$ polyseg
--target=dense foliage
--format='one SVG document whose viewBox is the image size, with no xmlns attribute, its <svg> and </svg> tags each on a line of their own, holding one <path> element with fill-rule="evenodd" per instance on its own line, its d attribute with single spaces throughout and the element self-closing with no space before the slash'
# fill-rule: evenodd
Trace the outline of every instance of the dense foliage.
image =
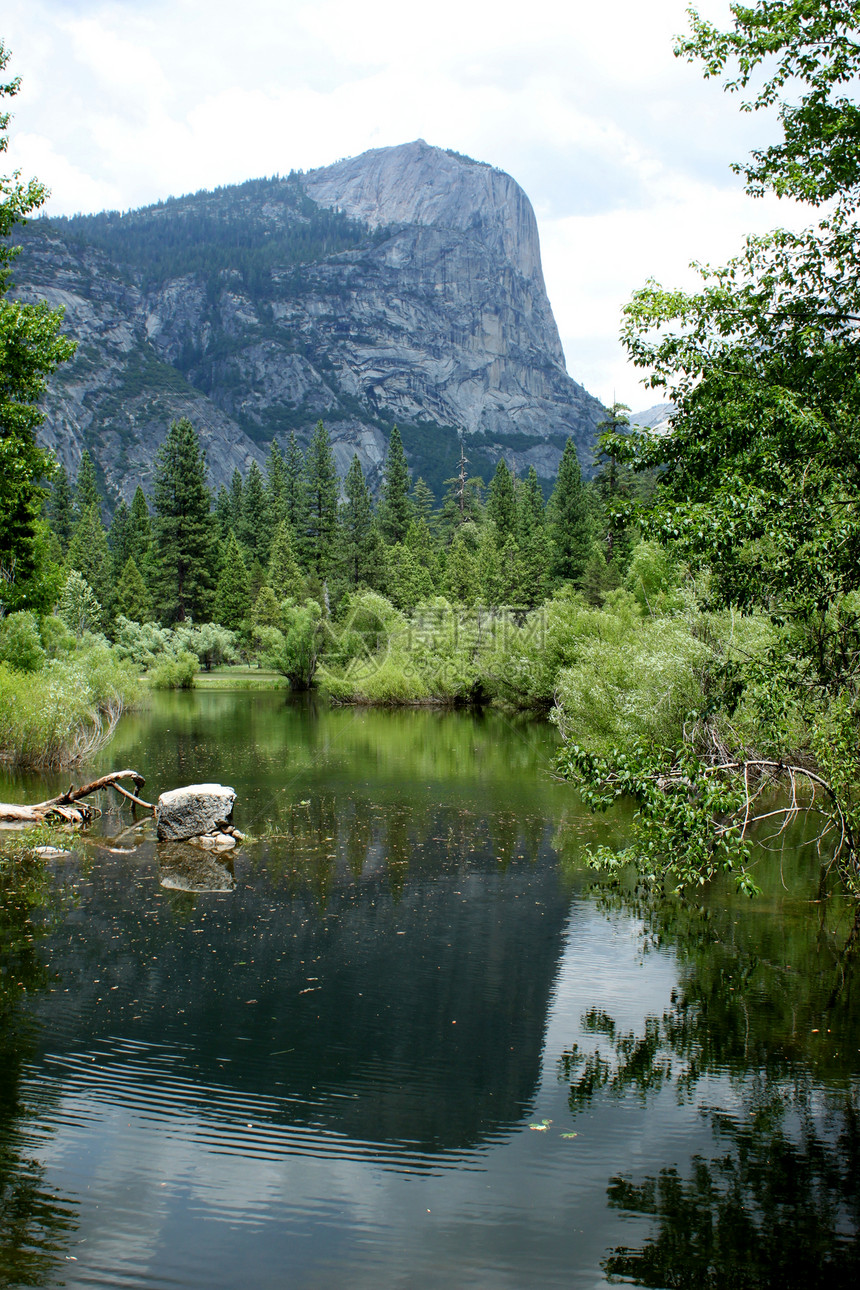
<svg viewBox="0 0 860 1290">
<path fill-rule="evenodd" d="M 704 602 L 713 609 L 765 614 L 773 630 L 767 649 L 726 660 L 710 677 L 707 701 L 691 713 L 682 738 L 634 755 L 621 743 L 601 762 L 576 743 L 566 750 L 563 767 L 602 802 L 623 790 L 640 804 L 640 831 L 632 854 L 653 874 L 652 854 L 663 847 L 662 870 L 683 881 L 711 872 L 715 847 L 742 864 L 747 826 L 759 811 L 744 807 L 733 834 L 723 824 L 763 791 L 791 753 L 791 794 L 801 779 L 818 786 L 813 767 L 825 773 L 824 795 L 835 851 L 853 884 L 858 882 L 860 747 L 860 486 L 857 424 L 860 288 L 855 215 L 860 187 L 857 135 L 860 110 L 851 98 L 860 64 L 860 5 L 803 0 L 759 0 L 754 6 L 731 5 L 734 27 L 724 33 L 692 13 L 692 34 L 676 52 L 704 63 L 706 75 L 726 76 L 729 91 L 758 86 L 747 110 L 778 105 L 782 139 L 738 167 L 754 195 L 769 190 L 827 208 L 823 219 L 800 235 L 783 230 L 747 240 L 742 253 L 722 268 L 702 269 L 703 287 L 691 295 L 649 283 L 626 309 L 625 336 L 629 353 L 676 405 L 668 435 L 608 436 L 607 447 L 622 462 L 657 473 L 659 483 L 650 506 L 637 516 L 642 528 L 703 574 Z M 726 740 L 723 731 L 740 707 L 753 700 L 758 717 L 745 742 Z M 687 864 L 694 843 L 701 855 Z"/>
<path fill-rule="evenodd" d="M 14 227 L 47 199 L 47 189 L 35 179 L 25 183 L 17 171 L 10 176 L 0 176 L 0 607 L 45 607 L 44 598 L 40 599 L 40 567 L 46 564 L 46 554 L 40 540 L 39 516 L 44 495 L 39 486 L 41 477 L 51 472 L 50 458 L 36 445 L 35 432 L 43 418 L 36 405 L 51 372 L 74 352 L 74 344 L 59 334 L 63 312 L 49 309 L 45 303 L 29 304 L 8 300 L 7 293 L 11 284 L 11 267 L 19 248 L 8 242 Z M 0 154 L 7 152 L 9 113 L 0 111 Z M 0 100 L 16 95 L 20 86 L 18 79 L 0 85 Z M 0 41 L 0 74 L 7 65 L 9 55 Z"/>
</svg>

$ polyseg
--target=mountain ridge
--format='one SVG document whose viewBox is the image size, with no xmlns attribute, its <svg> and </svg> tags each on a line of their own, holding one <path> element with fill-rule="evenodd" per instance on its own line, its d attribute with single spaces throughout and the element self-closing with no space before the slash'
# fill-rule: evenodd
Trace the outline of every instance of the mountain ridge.
<svg viewBox="0 0 860 1290">
<path fill-rule="evenodd" d="M 85 446 L 94 457 L 108 493 L 130 497 L 138 483 L 151 487 L 154 451 L 174 417 L 188 415 L 200 432 L 216 486 L 264 459 L 273 438 L 283 447 L 293 429 L 304 443 L 319 418 L 327 423 L 341 476 L 356 452 L 372 485 L 378 484 L 392 423 L 399 424 L 413 474 L 424 474 L 436 491 L 455 470 L 461 434 L 474 471 L 489 474 L 501 454 L 520 472 L 533 464 L 544 480 L 553 477 L 566 437 L 572 433 L 586 467 L 602 406 L 567 374 L 557 330 L 544 286 L 536 221 L 528 198 L 510 175 L 418 141 L 310 170 L 174 198 L 139 211 L 37 221 L 26 230 L 16 273 L 16 294 L 66 307 L 66 329 L 80 342 L 76 358 L 57 374 L 46 401 L 42 439 L 73 474 Z"/>
</svg>

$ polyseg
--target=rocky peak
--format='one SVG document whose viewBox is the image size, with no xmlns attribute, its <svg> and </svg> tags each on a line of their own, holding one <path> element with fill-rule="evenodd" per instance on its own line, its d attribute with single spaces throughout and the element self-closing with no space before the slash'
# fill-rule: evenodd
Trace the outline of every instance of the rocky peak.
<svg viewBox="0 0 860 1290">
<path fill-rule="evenodd" d="M 264 458 L 273 439 L 284 445 L 292 431 L 306 444 L 317 420 L 325 420 L 341 475 L 356 453 L 373 487 L 378 484 L 391 427 L 398 423 L 413 475 L 422 474 L 439 495 L 457 468 L 460 435 L 466 435 L 470 469 L 488 479 L 502 454 L 518 473 L 533 465 L 545 480 L 553 477 L 568 435 L 574 437 L 583 466 L 587 468 L 603 407 L 567 374 L 557 329 L 544 286 L 536 221 L 529 199 L 510 176 L 490 166 L 419 141 L 376 150 L 316 170 L 193 194 L 137 211 L 36 222 L 27 229 L 15 276 L 21 296 L 65 305 L 67 330 L 80 342 L 76 358 L 57 373 L 46 401 L 42 440 L 74 471 L 84 446 L 90 450 L 110 492 L 130 498 L 138 482 L 151 487 L 153 452 L 174 416 L 189 416 L 201 432 L 215 486 Z"/>
<path fill-rule="evenodd" d="M 545 292 L 536 219 L 529 198 L 511 176 L 487 164 L 426 143 L 421 139 L 406 144 L 372 150 L 305 174 L 300 181 L 308 195 L 323 206 L 336 207 L 373 228 L 392 225 L 418 225 L 460 231 L 482 242 L 492 253 L 501 257 L 541 292 Z"/>
</svg>

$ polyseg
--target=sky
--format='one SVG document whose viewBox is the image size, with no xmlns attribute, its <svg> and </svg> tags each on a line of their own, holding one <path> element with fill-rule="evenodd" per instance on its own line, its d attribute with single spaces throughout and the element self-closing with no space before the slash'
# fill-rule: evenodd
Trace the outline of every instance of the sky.
<svg viewBox="0 0 860 1290">
<path fill-rule="evenodd" d="M 4 0 L 0 36 L 12 54 L 5 76 L 20 75 L 6 162 L 50 186 L 49 215 L 132 208 L 167 197 L 270 174 L 313 168 L 374 148 L 421 138 L 498 166 L 519 181 L 536 209 L 547 288 L 572 376 L 606 403 L 616 397 L 638 411 L 663 397 L 643 387 L 618 338 L 623 304 L 650 277 L 675 288 L 695 285 L 691 261 L 721 263 L 739 249 L 744 234 L 804 222 L 786 202 L 748 197 L 730 165 L 775 136 L 773 121 L 740 111 L 738 99 L 673 54 L 673 37 L 687 29 L 686 0 L 527 0 L 436 0 L 426 7 L 392 0 L 100 0 Z M 700 0 L 700 13 L 726 24 L 726 0 Z"/>
</svg>

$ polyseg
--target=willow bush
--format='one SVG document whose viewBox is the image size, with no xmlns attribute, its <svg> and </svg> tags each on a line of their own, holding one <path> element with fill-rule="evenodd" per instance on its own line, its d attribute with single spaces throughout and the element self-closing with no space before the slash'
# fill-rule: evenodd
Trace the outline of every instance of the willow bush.
<svg viewBox="0 0 860 1290">
<path fill-rule="evenodd" d="M 94 754 L 108 741 L 123 710 L 137 699 L 140 684 L 133 668 L 119 659 L 107 648 L 96 646 L 65 661 L 49 661 L 37 672 L 23 672 L 0 662 L 0 757 L 15 765 L 28 768 L 55 769 L 81 761 Z"/>
</svg>

